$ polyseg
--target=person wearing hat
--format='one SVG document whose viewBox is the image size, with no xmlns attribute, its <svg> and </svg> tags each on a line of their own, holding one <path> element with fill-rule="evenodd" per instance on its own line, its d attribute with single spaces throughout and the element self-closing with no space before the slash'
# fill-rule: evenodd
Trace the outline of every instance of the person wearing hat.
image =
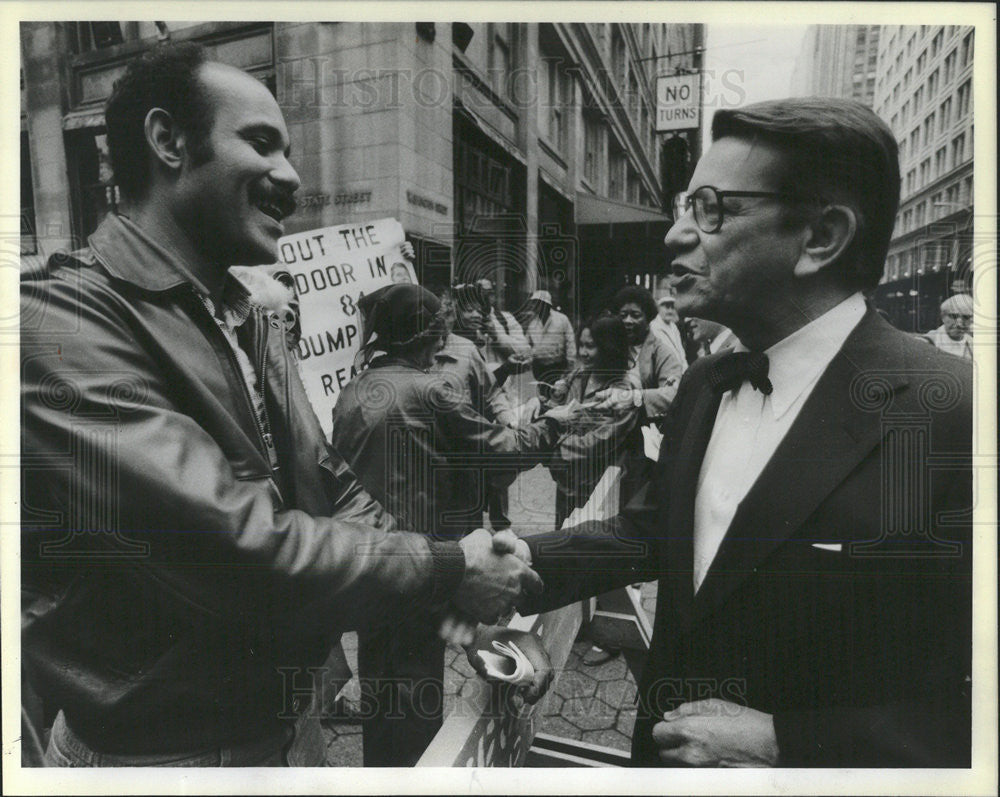
<svg viewBox="0 0 1000 797">
<path fill-rule="evenodd" d="M 926 334 L 926 338 L 941 351 L 968 359 L 972 359 L 972 340 L 970 329 L 973 316 L 973 298 L 967 293 L 956 293 L 941 304 L 941 315 L 942 325 Z"/>
<path fill-rule="evenodd" d="M 502 385 L 510 374 L 519 373 L 527 368 L 530 361 L 530 347 L 520 325 L 513 314 L 498 307 L 496 290 L 493 281 L 487 278 L 481 278 L 474 283 L 482 290 L 484 302 L 483 331 L 487 339 L 486 345 L 483 351 L 486 361 L 498 384 Z"/>
<path fill-rule="evenodd" d="M 536 290 L 528 300 L 528 309 L 530 316 L 526 329 L 526 336 L 531 347 L 532 358 L 531 363 L 532 373 L 538 384 L 539 395 L 543 398 L 547 398 L 554 383 L 568 371 L 570 362 L 576 359 L 576 343 L 573 327 L 567 316 L 554 308 L 550 292 L 546 290 Z"/>
<path fill-rule="evenodd" d="M 363 297 L 359 303 L 363 324 L 362 348 L 358 355 L 365 369 L 345 386 L 334 410 L 331 446 L 343 456 L 362 484 L 401 525 L 436 540 L 454 540 L 482 532 L 482 480 L 512 480 L 518 469 L 532 466 L 530 454 L 550 452 L 557 439 L 564 408 L 557 408 L 530 424 L 514 429 L 489 421 L 468 402 L 466 388 L 453 373 L 432 368 L 446 331 L 441 301 L 421 285 L 393 284 Z M 363 741 L 364 766 L 413 766 L 442 723 L 444 643 L 437 636 L 438 618 L 388 616 L 391 624 L 369 627 L 359 632 L 359 666 L 362 685 L 362 709 L 367 709 Z M 486 457 L 507 465 L 502 472 L 471 467 Z"/>
<path fill-rule="evenodd" d="M 650 330 L 661 338 L 674 352 L 685 370 L 688 364 L 685 353 L 683 340 L 677 323 L 679 319 L 675 306 L 675 300 L 672 294 L 666 294 L 657 301 L 658 314 L 650 324 Z"/>
<path fill-rule="evenodd" d="M 434 370 L 452 373 L 466 392 L 466 397 L 475 410 L 492 422 L 513 426 L 515 418 L 510 398 L 486 360 L 491 340 L 486 322 L 489 306 L 484 290 L 479 284 L 459 284 L 451 290 L 453 314 L 452 326 L 445 338 L 443 347 L 435 354 Z M 500 486 L 490 479 L 484 486 L 491 527 L 495 530 L 507 529 L 512 524 L 508 516 L 508 493 L 506 485 Z"/>
</svg>

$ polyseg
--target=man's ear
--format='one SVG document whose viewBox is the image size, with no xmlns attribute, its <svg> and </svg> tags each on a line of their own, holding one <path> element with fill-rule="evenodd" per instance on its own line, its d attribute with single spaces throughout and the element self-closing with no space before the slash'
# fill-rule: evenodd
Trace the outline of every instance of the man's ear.
<svg viewBox="0 0 1000 797">
<path fill-rule="evenodd" d="M 813 217 L 806 230 L 806 237 L 802 251 L 794 270 L 795 276 L 802 277 L 819 273 L 824 268 L 837 261 L 857 237 L 859 230 L 859 220 L 856 210 L 846 205 L 826 205 Z"/>
<path fill-rule="evenodd" d="M 185 149 L 185 139 L 184 135 L 169 112 L 160 108 L 151 108 L 146 116 L 144 126 L 145 136 L 148 144 L 159 164 L 167 169 L 179 172 L 183 162 Z"/>
</svg>

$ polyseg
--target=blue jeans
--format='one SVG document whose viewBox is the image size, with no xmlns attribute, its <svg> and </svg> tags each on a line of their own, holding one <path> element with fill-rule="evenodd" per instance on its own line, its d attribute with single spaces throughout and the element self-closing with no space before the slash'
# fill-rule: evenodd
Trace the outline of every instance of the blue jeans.
<svg viewBox="0 0 1000 797">
<path fill-rule="evenodd" d="M 54 723 L 42 765 L 49 767 L 121 767 L 132 766 L 149 767 L 153 766 L 174 767 L 280 767 L 287 766 L 286 751 L 292 741 L 293 731 L 290 726 L 278 736 L 236 746 L 208 749 L 186 753 L 159 755 L 128 755 L 99 753 L 87 746 L 66 724 L 64 714 L 60 711 Z"/>
</svg>

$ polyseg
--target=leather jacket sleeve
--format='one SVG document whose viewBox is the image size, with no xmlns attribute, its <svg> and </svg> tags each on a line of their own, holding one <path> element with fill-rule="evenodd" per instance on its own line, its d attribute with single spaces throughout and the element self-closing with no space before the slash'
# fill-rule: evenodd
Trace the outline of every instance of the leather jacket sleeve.
<svg viewBox="0 0 1000 797">
<path fill-rule="evenodd" d="M 258 623 L 268 615 L 322 627 L 356 628 L 367 619 L 403 602 L 444 602 L 457 587 L 464 572 L 464 556 L 456 543 L 432 543 L 419 534 L 392 531 L 391 521 L 369 524 L 373 501 L 354 480 L 344 482 L 331 518 L 283 508 L 271 479 L 237 474 L 216 438 L 184 410 L 183 399 L 171 386 L 171 366 L 158 361 L 127 319 L 131 311 L 118 295 L 85 276 L 78 286 L 58 278 L 28 284 L 22 292 L 22 446 L 31 466 L 31 456 L 60 451 L 77 460 L 71 468 L 37 468 L 27 498 L 62 522 L 39 522 L 37 541 L 47 534 L 83 536 L 97 554 L 121 561 L 124 572 L 143 575 L 186 609 L 229 620 Z"/>
</svg>

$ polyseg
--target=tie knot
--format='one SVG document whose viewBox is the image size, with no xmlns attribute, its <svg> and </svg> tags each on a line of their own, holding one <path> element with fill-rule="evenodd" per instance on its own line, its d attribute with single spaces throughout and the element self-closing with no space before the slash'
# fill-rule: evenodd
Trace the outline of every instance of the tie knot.
<svg viewBox="0 0 1000 797">
<path fill-rule="evenodd" d="M 708 374 L 709 383 L 715 392 L 721 393 L 739 388 L 744 381 L 749 381 L 752 387 L 767 395 L 772 394 L 773 386 L 768 378 L 769 362 L 767 355 L 761 352 L 730 352 L 717 359 L 710 368 Z"/>
</svg>

